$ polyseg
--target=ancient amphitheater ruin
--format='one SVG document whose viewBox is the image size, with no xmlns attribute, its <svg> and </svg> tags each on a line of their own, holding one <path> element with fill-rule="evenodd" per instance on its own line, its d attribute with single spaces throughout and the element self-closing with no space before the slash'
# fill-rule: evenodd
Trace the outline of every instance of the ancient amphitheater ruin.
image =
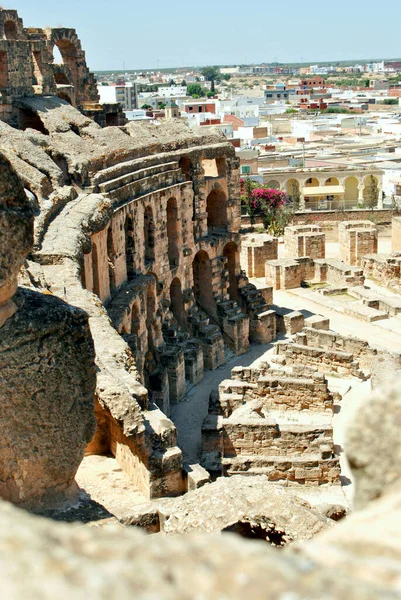
<svg viewBox="0 0 401 600">
<path fill-rule="evenodd" d="M 328 241 L 324 224 L 316 225 L 299 215 L 280 240 L 241 225 L 239 167 L 234 148 L 222 134 L 191 130 L 180 120 L 126 123 L 120 105 L 100 105 L 95 84 L 75 29 L 27 29 L 15 10 L 0 9 L 0 428 L 0 498 L 18 506 L 1 505 L 0 559 L 5 598 L 124 598 L 136 594 L 144 598 L 302 598 L 396 598 L 401 596 L 400 496 L 401 394 L 389 381 L 401 368 L 401 218 L 392 217 L 392 240 L 363 212 L 335 223 L 335 240 Z M 245 543 L 237 536 L 203 536 L 224 531 L 268 541 L 265 545 Z M 54 64 L 53 47 L 59 47 L 64 64 Z M 54 520 L 79 521 L 91 525 L 59 525 Z M 42 514 L 47 520 L 24 513 L 21 509 Z M 135 525 L 147 532 L 127 531 Z M 190 539 L 177 535 L 195 531 Z"/>
</svg>

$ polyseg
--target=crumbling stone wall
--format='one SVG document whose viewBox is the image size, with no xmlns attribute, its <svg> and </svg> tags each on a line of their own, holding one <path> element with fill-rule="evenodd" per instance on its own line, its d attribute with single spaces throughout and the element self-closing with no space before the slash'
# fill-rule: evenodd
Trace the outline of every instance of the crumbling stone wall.
<svg viewBox="0 0 401 600">
<path fill-rule="evenodd" d="M 278 239 L 264 234 L 258 234 L 257 236 L 250 234 L 251 235 L 242 236 L 241 243 L 241 267 L 249 278 L 255 277 L 259 278 L 265 276 L 265 262 L 268 260 L 274 260 L 278 258 Z"/>
<path fill-rule="evenodd" d="M 325 235 L 323 232 L 321 227 L 317 225 L 299 225 L 297 226 L 286 227 L 284 233 L 284 240 L 286 255 L 289 258 L 295 258 L 308 257 L 314 259 L 321 259 L 325 258 Z"/>
<path fill-rule="evenodd" d="M 371 221 L 345 221 L 338 224 L 339 235 L 340 255 L 340 260 L 349 265 L 360 265 L 362 257 L 366 254 L 377 253 L 378 236 L 377 229 Z"/>
<path fill-rule="evenodd" d="M 307 375 L 272 370 L 267 364 L 258 369 L 237 367 L 232 372 L 232 379 L 223 381 L 219 387 L 218 393 L 211 393 L 208 416 L 202 426 L 202 464 L 213 476 L 222 475 L 263 473 L 271 480 L 286 485 L 297 483 L 312 485 L 337 482 L 339 475 L 338 459 L 335 455 L 332 430 L 333 397 L 329 392 L 327 382 L 322 374 L 311 372 Z M 314 414 L 312 426 L 297 416 L 306 411 Z"/>
<path fill-rule="evenodd" d="M 41 29 L 37 28 L 24 28 L 22 20 L 18 15 L 17 11 L 0 9 L 0 119 L 24 129 L 29 127 L 38 128 L 39 124 L 34 115 L 27 109 L 18 105 L 19 99 L 39 95 L 48 95 L 57 96 L 83 111 L 87 111 L 98 122 L 103 126 L 109 123 L 112 112 L 114 125 L 122 125 L 127 121 L 117 105 L 109 106 L 107 112 L 100 106 L 95 78 L 86 65 L 86 58 L 75 30 L 70 28 Z M 56 45 L 59 49 L 64 63 L 55 65 L 53 52 Z"/>
</svg>

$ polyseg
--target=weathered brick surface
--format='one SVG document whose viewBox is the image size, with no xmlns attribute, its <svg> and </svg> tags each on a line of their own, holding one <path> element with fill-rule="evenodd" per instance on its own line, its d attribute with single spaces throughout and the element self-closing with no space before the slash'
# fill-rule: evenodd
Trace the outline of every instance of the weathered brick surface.
<svg viewBox="0 0 401 600">
<path fill-rule="evenodd" d="M 340 247 L 339 254 L 340 260 L 349 265 L 360 265 L 362 257 L 367 254 L 377 253 L 378 236 L 377 229 L 371 221 L 346 221 L 339 224 L 339 243 Z"/>
</svg>

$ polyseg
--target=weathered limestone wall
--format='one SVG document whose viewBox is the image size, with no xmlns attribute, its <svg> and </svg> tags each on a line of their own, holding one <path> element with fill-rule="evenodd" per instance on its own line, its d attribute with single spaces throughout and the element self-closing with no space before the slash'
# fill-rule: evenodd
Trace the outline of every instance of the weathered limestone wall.
<svg viewBox="0 0 401 600">
<path fill-rule="evenodd" d="M 202 426 L 202 464 L 214 475 L 230 475 L 242 473 L 248 475 L 255 473 L 264 474 L 271 480 L 286 485 L 297 483 L 312 485 L 337 482 L 340 474 L 338 459 L 335 455 L 332 428 L 333 397 L 329 391 L 327 381 L 322 374 L 306 369 L 298 369 L 292 373 L 271 369 L 267 363 L 258 368 L 235 367 L 232 371 L 232 379 L 223 381 L 217 393 L 212 392 L 209 404 L 209 414 Z M 314 425 L 305 425 L 304 413 L 310 413 L 310 420 Z"/>
<path fill-rule="evenodd" d="M 340 260 L 345 263 L 351 265 L 360 265 L 362 257 L 367 254 L 377 253 L 378 236 L 377 229 L 371 221 L 346 221 L 339 224 L 339 228 Z"/>
<path fill-rule="evenodd" d="M 301 275 L 299 263 L 292 259 L 279 259 L 277 260 L 267 261 L 265 265 L 265 271 L 266 283 L 272 286 L 274 290 L 287 289 L 299 288 L 301 284 Z"/>
<path fill-rule="evenodd" d="M 362 267 L 366 277 L 374 279 L 390 289 L 398 292 L 400 288 L 401 266 L 401 255 L 397 252 L 393 254 L 381 254 L 365 255 L 362 260 Z"/>
<path fill-rule="evenodd" d="M 241 243 L 241 267 L 245 272 L 247 276 L 251 278 L 253 277 L 260 278 L 265 276 L 265 262 L 268 260 L 273 260 L 278 258 L 278 239 L 264 234 L 260 234 L 256 236 L 252 235 L 242 236 Z"/>
<path fill-rule="evenodd" d="M 328 350 L 318 347 L 308 346 L 303 344 L 282 342 L 278 342 L 275 348 L 276 355 L 284 356 L 287 364 L 292 365 L 297 365 L 312 366 L 321 372 L 332 372 L 347 376 L 363 377 L 359 368 L 359 364 L 350 352 L 346 352 L 335 350 Z"/>
<path fill-rule="evenodd" d="M 333 399 L 327 387 L 327 383 L 321 374 L 317 373 L 310 377 L 299 377 L 274 374 L 270 375 L 268 369 L 264 374 L 260 373 L 257 377 L 253 376 L 250 381 L 243 373 L 243 369 L 239 367 L 231 372 L 235 379 L 223 381 L 219 386 L 218 398 L 214 407 L 215 412 L 227 418 L 246 401 L 259 400 L 261 408 L 267 410 L 307 410 L 320 412 L 325 411 L 333 412 Z"/>
<path fill-rule="evenodd" d="M 300 226 L 296 226 L 286 227 L 284 233 L 284 238 L 285 250 L 287 258 L 295 258 L 308 257 L 314 259 L 321 259 L 325 258 L 325 235 L 322 231 L 321 227 L 317 225 L 308 225 Z"/>
</svg>

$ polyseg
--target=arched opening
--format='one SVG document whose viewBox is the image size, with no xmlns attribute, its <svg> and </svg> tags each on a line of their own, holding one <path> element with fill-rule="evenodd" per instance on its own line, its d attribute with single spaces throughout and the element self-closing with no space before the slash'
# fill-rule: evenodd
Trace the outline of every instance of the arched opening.
<svg viewBox="0 0 401 600">
<path fill-rule="evenodd" d="M 207 214 L 207 225 L 209 230 L 218 229 L 223 230 L 227 230 L 227 211 L 226 196 L 223 190 L 219 188 L 212 191 L 207 198 L 206 208 Z"/>
<path fill-rule="evenodd" d="M 154 225 L 152 209 L 149 205 L 145 210 L 144 217 L 144 227 L 145 249 L 145 264 L 151 263 L 155 260 L 154 247 L 155 246 L 154 231 L 155 228 Z"/>
<path fill-rule="evenodd" d="M 116 284 L 115 261 L 115 254 L 113 238 L 112 226 L 110 225 L 107 232 L 107 250 L 108 260 L 109 276 L 110 292 L 112 293 L 116 288 Z"/>
<path fill-rule="evenodd" d="M 99 263 L 98 250 L 96 244 L 92 242 L 92 264 L 93 286 L 93 293 L 100 297 L 100 289 L 99 268 Z"/>
<path fill-rule="evenodd" d="M 155 274 L 151 273 L 153 274 L 149 274 L 149 279 L 147 284 L 146 307 L 146 323 L 148 342 L 148 348 L 153 349 L 155 345 L 155 341 L 157 338 L 157 320 L 155 316 L 157 312 L 157 296 L 158 280 Z"/>
<path fill-rule="evenodd" d="M 338 178 L 334 177 L 327 178 L 324 184 L 325 186 L 329 186 L 333 185 L 337 186 L 340 185 L 339 182 Z"/>
<path fill-rule="evenodd" d="M 170 267 L 171 269 L 179 265 L 179 230 L 178 215 L 177 202 L 175 198 L 170 198 L 167 203 L 167 227 L 168 249 L 168 256 Z"/>
<path fill-rule="evenodd" d="M 17 26 L 15 22 L 10 20 L 7 20 L 4 24 L 4 35 L 5 39 L 10 40 L 16 40 L 18 37 L 18 33 Z"/>
<path fill-rule="evenodd" d="M 358 199 L 358 189 L 359 185 L 358 180 L 356 177 L 348 177 L 345 181 L 344 190 L 345 188 L 345 194 L 344 199 L 350 201 L 355 201 L 355 203 Z"/>
<path fill-rule="evenodd" d="M 315 177 L 311 177 L 307 179 L 305 183 L 305 187 L 319 187 L 320 184 L 319 183 L 318 179 L 314 178 Z"/>
<path fill-rule="evenodd" d="M 185 156 L 183 156 L 179 161 L 179 167 L 184 175 L 187 181 L 191 181 L 191 167 L 192 169 L 191 161 Z"/>
<path fill-rule="evenodd" d="M 193 276 L 194 284 L 193 289 L 195 298 L 198 304 L 204 309 L 206 313 L 215 317 L 217 316 L 217 309 L 215 300 L 213 295 L 212 276 L 212 270 L 210 260 L 208 254 L 203 249 L 196 254 L 193 263 Z"/>
<path fill-rule="evenodd" d="M 170 298 L 171 306 L 170 304 L 171 311 L 180 326 L 184 327 L 185 323 L 184 302 L 180 280 L 178 278 L 174 278 L 171 284 L 170 289 Z"/>
<path fill-rule="evenodd" d="M 280 189 L 280 183 L 276 180 L 269 180 L 266 185 L 267 188 L 274 189 Z"/>
<path fill-rule="evenodd" d="M 233 242 L 229 242 L 225 247 L 223 251 L 223 255 L 227 259 L 226 263 L 226 267 L 229 272 L 229 283 L 228 292 L 231 300 L 238 300 L 238 285 L 236 275 L 238 264 L 238 254 L 237 245 Z"/>
<path fill-rule="evenodd" d="M 127 278 L 129 281 L 133 277 L 135 272 L 134 263 L 134 233 L 133 220 L 131 216 L 127 216 L 125 220 L 124 228 L 125 232 L 125 246 L 126 262 Z"/>
<path fill-rule="evenodd" d="M 292 203 L 297 204 L 300 202 L 300 188 L 299 181 L 293 178 L 289 179 L 286 183 L 286 190 L 287 196 L 290 202 L 294 202 Z"/>
<path fill-rule="evenodd" d="M 65 39 L 56 40 L 53 49 L 53 53 L 54 63 L 59 64 L 63 64 L 67 66 L 70 70 L 72 76 L 73 84 L 77 89 L 78 77 L 78 68 L 77 49 L 73 43 L 69 40 Z"/>
<path fill-rule="evenodd" d="M 62 72 L 58 72 L 54 74 L 54 77 L 56 84 L 63 85 L 71 85 L 71 83 L 68 78 L 66 74 Z"/>
<path fill-rule="evenodd" d="M 63 58 L 61 54 L 60 50 L 57 45 L 54 45 L 53 52 L 53 63 L 56 64 L 60 65 L 64 64 Z"/>
</svg>

